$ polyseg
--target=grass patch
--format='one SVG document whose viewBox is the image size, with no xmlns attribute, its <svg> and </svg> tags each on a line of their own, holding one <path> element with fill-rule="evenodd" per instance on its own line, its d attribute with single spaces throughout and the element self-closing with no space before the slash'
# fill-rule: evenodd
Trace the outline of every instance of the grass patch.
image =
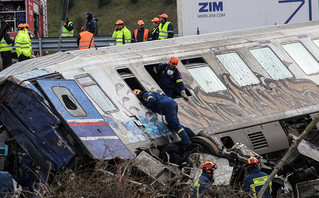
<svg viewBox="0 0 319 198">
<path fill-rule="evenodd" d="M 145 28 L 151 29 L 152 27 L 151 20 L 161 14 L 164 13 L 168 14 L 169 20 L 173 24 L 175 33 L 178 31 L 177 22 L 176 0 L 172 0 L 172 3 L 168 4 L 164 1 L 159 1 L 139 0 L 135 5 L 129 0 L 112 0 L 108 5 L 99 7 L 99 0 L 93 0 L 89 1 L 83 0 L 76 0 L 71 8 L 68 12 L 68 17 L 73 23 L 75 27 L 75 31 L 74 36 L 77 36 L 81 27 L 86 25 L 86 19 L 85 12 L 91 11 L 94 17 L 98 18 L 99 36 L 107 36 L 112 35 L 115 26 L 114 24 L 119 18 L 125 22 L 125 26 L 132 31 L 137 28 L 137 21 L 141 19 L 145 22 Z M 62 12 L 62 5 L 61 0 L 51 0 L 47 2 L 48 4 L 48 11 L 49 37 L 58 37 L 60 32 L 60 28 Z"/>
</svg>

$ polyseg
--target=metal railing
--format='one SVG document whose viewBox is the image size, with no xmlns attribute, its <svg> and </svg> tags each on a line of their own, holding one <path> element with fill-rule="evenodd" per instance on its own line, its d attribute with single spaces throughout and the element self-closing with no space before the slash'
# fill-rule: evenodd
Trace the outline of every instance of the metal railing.
<svg viewBox="0 0 319 198">
<path fill-rule="evenodd" d="M 60 50 L 59 47 L 59 38 L 57 37 L 45 37 L 41 38 L 33 38 L 31 39 L 32 49 L 33 52 L 40 52 L 40 54 L 44 51 L 65 51 L 78 49 L 77 42 L 77 38 L 75 37 L 66 37 L 62 38 L 60 45 Z M 103 47 L 115 45 L 115 42 L 110 35 L 105 37 L 94 37 L 94 45 L 97 47 Z"/>
</svg>

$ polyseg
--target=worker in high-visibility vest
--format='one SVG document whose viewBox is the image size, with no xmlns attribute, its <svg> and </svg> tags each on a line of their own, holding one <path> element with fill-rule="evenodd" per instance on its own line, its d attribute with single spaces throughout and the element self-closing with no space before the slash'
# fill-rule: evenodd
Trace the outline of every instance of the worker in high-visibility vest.
<svg viewBox="0 0 319 198">
<path fill-rule="evenodd" d="M 144 24 L 143 20 L 139 20 L 138 23 L 138 29 L 135 30 L 132 35 L 132 41 L 133 43 L 138 42 L 142 42 L 151 40 L 151 34 L 149 30 L 144 28 Z"/>
<path fill-rule="evenodd" d="M 209 184 L 214 182 L 214 176 L 213 178 L 214 172 L 217 168 L 217 165 L 213 162 L 211 160 L 207 160 L 201 164 L 202 173 L 199 178 L 195 181 L 193 191 L 193 197 L 196 198 L 207 197 L 205 194 L 209 192 L 210 190 L 213 191 L 213 190 L 209 188 Z M 216 193 L 215 191 L 214 195 Z M 211 193 L 213 193 L 212 191 Z M 210 195 L 209 197 L 211 197 Z"/>
<path fill-rule="evenodd" d="M 84 25 L 81 29 L 81 33 L 79 33 L 79 36 L 77 40 L 77 44 L 79 48 L 79 50 L 86 49 L 95 48 L 94 41 L 94 36 L 91 32 L 87 31 L 85 26 Z"/>
<path fill-rule="evenodd" d="M 151 33 L 152 37 L 152 40 L 158 40 L 159 34 L 159 29 L 160 19 L 157 17 L 156 17 L 151 21 L 153 24 L 153 28 Z"/>
<path fill-rule="evenodd" d="M 66 18 L 63 23 L 62 32 L 61 37 L 73 37 L 74 29 L 73 23 L 71 21 L 70 22 L 68 18 Z"/>
<path fill-rule="evenodd" d="M 168 20 L 168 16 L 167 14 L 164 14 L 160 15 L 160 22 L 161 22 L 159 26 L 159 37 L 158 39 L 160 40 L 169 38 L 173 38 L 174 36 L 174 30 L 173 26 L 170 21 L 169 23 L 167 20 Z"/>
<path fill-rule="evenodd" d="M 19 24 L 18 29 L 19 30 L 17 35 L 15 38 L 15 45 L 17 56 L 19 59 L 19 61 L 23 61 L 31 58 L 32 53 L 32 49 L 30 39 L 25 30 L 25 28 L 24 24 Z"/>
<path fill-rule="evenodd" d="M 265 173 L 260 170 L 260 163 L 258 159 L 254 157 L 250 157 L 247 161 L 246 167 L 248 172 L 248 174 L 245 178 L 243 182 L 242 189 L 246 192 L 251 192 L 253 196 L 253 197 L 257 198 L 258 193 L 261 189 L 265 183 L 269 176 Z M 272 197 L 271 192 L 272 194 L 272 182 L 270 182 L 263 196 L 265 198 L 270 198 Z"/>
<path fill-rule="evenodd" d="M 112 35 L 112 38 L 116 41 L 116 45 L 122 45 L 126 44 L 131 43 L 131 31 L 124 26 L 124 21 L 120 20 L 117 20 L 115 24 L 116 26 L 116 27 Z"/>
<path fill-rule="evenodd" d="M 1 36 L 0 34 L 0 50 L 2 61 L 2 65 L 3 65 L 2 69 L 4 69 L 12 65 L 12 56 L 11 52 L 12 50 L 13 40 L 11 39 L 9 34 L 5 31 Z"/>
</svg>

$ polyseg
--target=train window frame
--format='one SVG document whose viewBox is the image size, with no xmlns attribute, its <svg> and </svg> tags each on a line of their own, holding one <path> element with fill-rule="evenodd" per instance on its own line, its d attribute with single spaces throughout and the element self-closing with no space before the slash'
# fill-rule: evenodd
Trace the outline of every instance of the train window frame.
<svg viewBox="0 0 319 198">
<path fill-rule="evenodd" d="M 67 87 L 63 86 L 53 86 L 51 88 L 53 92 L 56 96 L 63 106 L 71 116 L 76 117 L 86 117 L 87 115 L 86 111 L 84 109 L 76 99 L 72 93 Z M 68 98 L 71 103 L 72 101 L 71 105 L 67 105 L 66 102 L 66 101 Z M 74 105 L 75 105 L 76 108 L 75 109 L 71 109 L 71 106 Z M 63 97 L 66 96 L 68 97 Z M 69 106 L 70 106 L 70 108 L 68 107 Z"/>
<path fill-rule="evenodd" d="M 289 69 L 284 65 L 278 56 L 271 48 L 267 46 L 268 47 L 256 48 L 248 49 L 249 51 L 252 55 L 266 72 L 267 72 L 272 79 L 277 80 L 289 78 L 291 78 L 294 76 L 293 75 Z M 264 59 L 260 61 L 257 54 L 252 52 L 253 51 L 258 51 L 263 50 L 267 50 L 269 51 L 261 52 L 259 53 L 265 56 L 264 57 L 261 58 Z M 263 60 L 269 60 L 271 60 L 272 63 L 265 65 L 263 64 Z M 265 59 L 265 57 L 267 54 L 267 53 L 273 56 L 271 57 L 270 55 L 269 57 Z M 277 75 L 279 74 L 284 74 L 282 75 Z"/>
<path fill-rule="evenodd" d="M 289 43 L 285 43 L 281 44 L 282 47 L 288 55 L 299 67 L 306 75 L 310 75 L 317 74 L 319 71 L 319 64 L 315 57 L 312 54 L 301 42 L 293 42 Z M 306 53 L 301 55 L 303 56 L 301 57 L 298 55 L 300 51 L 297 53 L 292 54 L 287 51 L 287 46 L 289 45 L 297 45 L 302 46 L 302 49 L 304 49 Z M 315 65 L 310 63 L 310 62 L 314 63 L 318 66 L 313 66 Z M 305 55 L 309 57 L 305 58 Z M 317 68 L 317 70 L 314 70 L 314 68 Z M 286 45 L 286 49 L 285 47 Z M 296 59 L 297 57 L 297 61 Z"/>
<path fill-rule="evenodd" d="M 107 113 L 111 113 L 119 111 L 119 109 L 116 105 L 112 100 L 100 86 L 93 76 L 88 73 L 83 73 L 85 74 L 81 74 L 74 76 L 74 78 L 77 83 L 82 89 L 99 107 L 103 112 Z M 86 89 L 86 87 L 93 86 L 96 85 L 98 89 L 93 90 L 93 92 L 89 91 L 91 90 Z M 92 80 L 89 82 L 87 81 L 85 82 L 78 80 L 81 78 L 89 78 Z M 108 106 L 111 103 L 114 108 L 112 108 L 109 110 L 105 109 L 104 106 Z M 97 90 L 101 94 L 95 94 Z M 98 99 L 102 97 L 104 98 L 100 99 Z M 98 96 L 99 98 L 95 97 Z M 102 100 L 102 104 L 101 102 Z"/>
<path fill-rule="evenodd" d="M 203 57 L 199 56 L 198 57 L 188 58 L 184 58 L 180 60 L 188 72 L 205 93 L 212 93 L 214 92 L 227 90 L 227 88 L 223 83 L 218 77 L 211 67 L 205 60 Z M 207 76 L 205 75 L 205 76 L 202 74 L 208 74 Z M 198 61 L 192 61 L 194 60 L 200 60 Z M 203 70 L 205 69 L 206 71 Z M 208 78 L 203 78 L 206 77 Z M 212 85 L 214 86 L 209 86 Z"/>
<path fill-rule="evenodd" d="M 119 68 L 115 68 L 117 72 L 120 77 L 127 85 L 131 90 L 138 89 L 145 91 L 146 90 L 139 80 L 137 78 L 135 74 L 127 67 L 117 67 Z M 121 74 L 120 70 L 123 71 Z M 127 73 L 122 73 L 125 72 Z"/>
<path fill-rule="evenodd" d="M 238 84 L 240 86 L 246 86 L 251 85 L 258 84 L 261 82 L 260 81 L 253 72 L 250 68 L 240 56 L 237 52 L 231 51 L 233 52 L 228 52 L 214 55 L 219 62 L 234 79 Z M 232 59 L 231 55 L 235 55 L 233 57 L 236 59 Z M 235 68 L 233 63 L 235 62 L 236 66 Z M 237 68 L 241 67 L 240 68 L 240 69 Z"/>
</svg>

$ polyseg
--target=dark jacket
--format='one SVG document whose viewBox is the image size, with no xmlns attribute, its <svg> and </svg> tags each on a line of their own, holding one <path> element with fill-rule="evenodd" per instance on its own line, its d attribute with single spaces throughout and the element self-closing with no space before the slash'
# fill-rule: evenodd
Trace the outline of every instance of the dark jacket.
<svg viewBox="0 0 319 198">
<path fill-rule="evenodd" d="M 136 30 L 132 32 L 132 43 L 139 42 L 143 42 L 144 40 L 144 35 L 145 31 L 148 31 L 147 35 L 147 39 L 145 40 L 149 40 L 147 41 L 151 40 L 151 32 L 147 29 L 146 29 L 142 28 L 144 29 L 139 30 L 141 29 L 136 29 Z M 135 31 L 137 31 L 136 38 L 135 35 Z"/>
<path fill-rule="evenodd" d="M 214 181 L 213 177 L 204 172 L 203 171 L 199 178 L 195 181 L 193 191 L 193 197 L 196 198 L 200 198 L 203 193 L 208 191 L 209 189 L 208 187 L 209 183 L 213 183 Z"/>
<path fill-rule="evenodd" d="M 181 139 L 183 144 L 187 144 L 186 145 L 191 143 L 191 141 L 188 135 L 189 131 L 185 131 L 184 127 L 180 124 L 178 117 L 178 104 L 170 97 L 169 97 L 162 93 L 153 92 L 149 91 L 151 92 L 143 92 L 138 95 L 138 96 L 143 102 L 143 104 L 154 112 L 159 113 L 157 114 L 165 115 L 165 119 L 167 122 L 169 127 L 170 127 L 178 134 Z M 193 133 L 192 131 L 189 132 Z"/>
<path fill-rule="evenodd" d="M 158 40 L 159 34 L 159 26 L 153 28 L 151 33 L 152 35 L 152 40 Z"/>
<path fill-rule="evenodd" d="M 174 98 L 176 97 L 176 91 L 179 95 L 183 89 L 184 90 L 185 90 L 185 86 L 181 75 L 177 68 L 174 68 L 173 71 L 174 72 L 170 77 L 167 73 L 168 68 L 169 70 L 169 66 L 167 63 L 163 63 L 156 66 L 155 65 L 153 70 L 156 76 L 156 80 L 159 85 L 167 96 Z"/>
<path fill-rule="evenodd" d="M 249 175 L 245 177 L 242 188 L 245 192 L 249 192 L 249 191 L 253 192 L 253 197 L 257 197 L 258 193 L 261 189 L 263 185 L 266 181 L 268 177 L 267 173 L 261 172 L 259 168 L 252 169 L 254 170 L 249 171 Z M 263 197 L 267 198 L 271 198 L 272 197 L 271 194 L 272 189 L 271 188 L 271 182 L 268 187 L 263 196 Z M 256 179 L 257 178 L 259 179 Z"/>
<path fill-rule="evenodd" d="M 97 24 L 92 15 L 88 15 L 86 27 L 86 30 L 94 34 L 95 34 L 96 28 L 97 28 Z"/>
</svg>

